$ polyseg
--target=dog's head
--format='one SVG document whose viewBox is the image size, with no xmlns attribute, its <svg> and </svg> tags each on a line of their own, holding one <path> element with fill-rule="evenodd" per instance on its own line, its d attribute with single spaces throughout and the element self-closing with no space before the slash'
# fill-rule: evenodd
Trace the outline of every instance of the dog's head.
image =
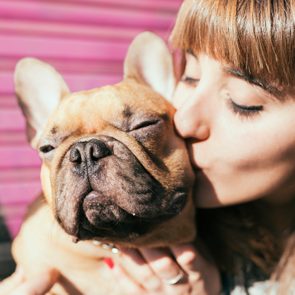
<svg viewBox="0 0 295 295">
<path fill-rule="evenodd" d="M 194 221 L 194 208 L 191 194 L 193 175 L 184 142 L 175 133 L 173 126 L 174 109 L 163 96 L 170 96 L 174 86 L 172 59 L 163 41 L 151 33 L 143 33 L 136 38 L 129 48 L 124 67 L 124 80 L 118 84 L 75 93 L 70 93 L 66 84 L 60 75 L 49 65 L 35 59 L 29 58 L 21 60 L 16 67 L 15 78 L 16 92 L 26 118 L 28 138 L 34 148 L 38 150 L 42 160 L 41 179 L 45 197 L 61 227 L 69 234 L 80 239 L 97 239 L 102 241 L 135 246 L 141 245 L 152 246 L 164 245 L 192 240 L 195 234 Z"/>
</svg>

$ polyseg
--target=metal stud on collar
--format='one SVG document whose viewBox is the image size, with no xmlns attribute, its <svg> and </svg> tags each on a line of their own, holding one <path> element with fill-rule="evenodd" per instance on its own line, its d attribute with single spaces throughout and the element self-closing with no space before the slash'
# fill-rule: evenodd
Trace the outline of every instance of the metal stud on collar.
<svg viewBox="0 0 295 295">
<path fill-rule="evenodd" d="M 99 241 L 95 240 L 94 239 L 93 243 L 95 246 L 99 246 L 104 249 L 106 250 L 110 250 L 113 254 L 118 254 L 120 252 L 118 248 L 113 244 L 109 243 L 103 243 Z"/>
</svg>

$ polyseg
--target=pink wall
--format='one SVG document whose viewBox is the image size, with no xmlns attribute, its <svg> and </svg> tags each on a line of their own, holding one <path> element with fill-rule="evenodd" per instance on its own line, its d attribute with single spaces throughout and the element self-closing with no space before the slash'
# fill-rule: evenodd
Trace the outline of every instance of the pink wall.
<svg viewBox="0 0 295 295">
<path fill-rule="evenodd" d="M 166 39 L 174 23 L 175 15 L 182 0 L 55 0 L 0 0 L 0 215 L 4 216 L 5 222 L 11 234 L 16 235 L 27 204 L 40 192 L 39 175 L 40 162 L 36 154 L 26 142 L 24 127 L 24 121 L 14 96 L 12 77 L 14 68 L 17 60 L 25 56 L 32 56 L 40 58 L 50 63 L 58 69 L 63 75 L 73 91 L 90 88 L 119 81 L 122 75 L 122 61 L 129 43 L 137 33 L 146 30 L 154 31 Z"/>
</svg>

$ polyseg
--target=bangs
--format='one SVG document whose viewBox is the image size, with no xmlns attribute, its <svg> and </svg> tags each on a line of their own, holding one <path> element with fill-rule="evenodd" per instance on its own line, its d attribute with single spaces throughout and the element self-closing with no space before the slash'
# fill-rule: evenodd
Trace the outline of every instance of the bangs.
<svg viewBox="0 0 295 295">
<path fill-rule="evenodd" d="M 172 45 L 185 51 L 190 50 L 195 54 L 204 53 L 214 58 L 223 62 L 236 69 L 245 73 L 250 77 L 257 78 L 267 83 L 285 88 L 285 89 L 294 88 L 295 84 L 295 8 L 291 0 L 263 0 L 259 1 L 255 0 L 185 0 L 179 12 L 171 37 Z"/>
</svg>

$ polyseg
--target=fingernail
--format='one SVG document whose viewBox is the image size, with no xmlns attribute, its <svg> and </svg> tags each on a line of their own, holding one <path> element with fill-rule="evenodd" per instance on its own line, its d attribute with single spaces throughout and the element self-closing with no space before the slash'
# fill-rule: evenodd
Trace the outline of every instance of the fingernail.
<svg viewBox="0 0 295 295">
<path fill-rule="evenodd" d="M 114 263 L 112 259 L 110 258 L 104 258 L 103 261 L 110 269 L 113 269 L 114 267 Z"/>
</svg>

